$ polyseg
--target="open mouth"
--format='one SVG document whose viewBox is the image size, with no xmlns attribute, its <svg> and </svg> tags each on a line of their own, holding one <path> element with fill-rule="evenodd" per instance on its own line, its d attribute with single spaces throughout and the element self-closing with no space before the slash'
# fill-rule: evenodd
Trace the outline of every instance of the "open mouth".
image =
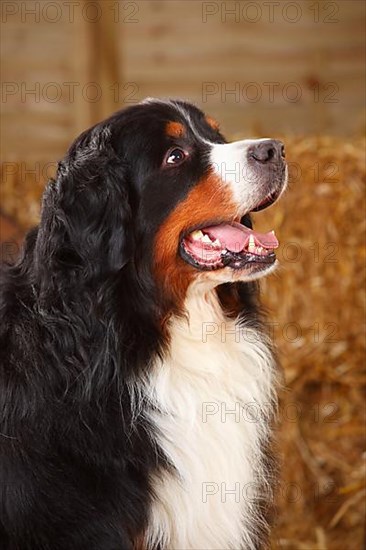
<svg viewBox="0 0 366 550">
<path fill-rule="evenodd" d="M 198 227 L 184 235 L 180 244 L 180 254 L 184 260 L 200 270 L 215 270 L 227 267 L 234 269 L 249 269 L 257 271 L 267 268 L 275 262 L 276 258 L 274 250 L 280 245 L 273 231 L 266 233 L 259 233 L 238 222 L 224 222 L 219 224 Z M 273 194 L 266 197 L 253 211 L 263 210 L 275 201 L 277 197 Z"/>
<path fill-rule="evenodd" d="M 257 212 L 262 210 L 268 207 L 274 203 L 277 199 L 279 195 L 278 191 L 274 191 L 265 197 L 252 211 L 253 212 Z"/>
</svg>

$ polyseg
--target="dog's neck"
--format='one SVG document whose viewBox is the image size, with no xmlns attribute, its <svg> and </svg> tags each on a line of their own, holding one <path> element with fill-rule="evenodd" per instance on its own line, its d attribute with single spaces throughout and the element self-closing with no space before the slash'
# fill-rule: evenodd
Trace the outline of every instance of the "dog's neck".
<svg viewBox="0 0 366 550">
<path fill-rule="evenodd" d="M 273 406 L 274 372 L 271 353 L 263 336 L 249 325 L 242 327 L 239 321 L 225 316 L 214 288 L 205 289 L 196 287 L 186 296 L 185 315 L 170 319 L 170 349 L 165 359 L 157 362 L 146 387 L 147 397 L 152 406 L 148 415 L 157 432 L 157 443 L 176 471 L 167 470 L 164 475 L 153 480 L 153 491 L 158 496 L 151 509 L 151 519 L 146 537 L 149 548 L 159 542 L 166 548 L 255 548 L 259 534 L 256 530 L 260 523 L 254 502 L 263 499 L 263 487 L 267 482 L 263 459 L 262 443 L 268 439 L 269 421 Z"/>
</svg>

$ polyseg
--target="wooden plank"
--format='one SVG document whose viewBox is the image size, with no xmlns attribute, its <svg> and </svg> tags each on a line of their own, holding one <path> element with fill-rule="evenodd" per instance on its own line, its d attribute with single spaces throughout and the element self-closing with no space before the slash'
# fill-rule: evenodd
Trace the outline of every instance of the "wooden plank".
<svg viewBox="0 0 366 550">
<path fill-rule="evenodd" d="M 94 62 L 92 56 L 94 44 L 93 45 L 94 37 L 92 23 L 87 22 L 82 14 L 82 10 L 77 10 L 75 16 L 73 37 L 73 54 L 70 61 L 73 78 L 80 86 L 84 90 L 86 85 L 93 81 L 94 74 L 93 69 Z M 75 135 L 91 125 L 94 121 L 93 110 L 93 106 L 91 102 L 86 100 L 83 94 L 77 93 L 76 100 L 73 106 L 74 124 L 73 132 Z M 81 0 L 82 8 L 85 4 L 85 0 Z"/>
<path fill-rule="evenodd" d="M 133 104 L 147 96 L 180 97 L 193 101 L 219 118 L 234 133 L 239 123 L 244 132 L 259 127 L 268 132 L 290 130 L 301 132 L 313 132 L 352 133 L 359 130 L 364 112 L 362 107 L 365 91 L 363 16 L 366 4 L 357 0 L 338 1 L 338 24 L 316 23 L 310 7 L 315 3 L 324 9 L 325 4 L 308 0 L 297 0 L 304 14 L 298 23 L 290 24 L 281 17 L 271 24 L 264 16 L 255 25 L 243 19 L 238 23 L 229 18 L 222 22 L 220 13 L 203 22 L 202 3 L 195 0 L 175 1 L 128 1 L 102 0 L 98 2 L 102 17 L 93 24 L 83 16 L 83 8 L 91 3 L 84 0 L 74 9 L 75 20 L 69 22 L 66 10 L 59 22 L 51 24 L 43 19 L 36 23 L 28 16 L 26 23 L 22 22 L 20 12 L 3 26 L 3 47 L 0 53 L 2 65 L 2 82 L 12 82 L 20 87 L 24 82 L 29 90 L 37 84 L 42 87 L 53 81 L 62 88 L 62 96 L 55 102 L 41 94 L 40 101 L 27 94 L 25 101 L 20 92 L 9 96 L 1 105 L 3 115 L 2 144 L 6 155 L 28 156 L 45 152 L 61 156 L 67 144 L 81 131 L 121 107 Z M 266 82 L 279 82 L 280 91 L 288 82 L 296 82 L 302 89 L 301 101 L 291 105 L 277 90 L 274 103 L 268 102 Z M 222 96 L 221 87 L 230 90 L 239 84 L 241 91 L 249 82 L 256 82 L 263 90 L 263 97 L 257 102 L 248 102 L 245 97 Z M 339 86 L 338 103 L 315 102 L 312 87 L 316 82 L 321 87 L 333 81 Z M 97 84 L 101 97 L 94 103 L 83 88 L 93 81 Z M 204 99 L 202 92 L 204 82 L 216 82 L 220 91 Z M 76 82 L 75 95 L 71 100 L 64 82 Z M 227 1 L 225 6 L 246 4 Z M 217 1 L 220 10 L 223 3 Z"/>
</svg>

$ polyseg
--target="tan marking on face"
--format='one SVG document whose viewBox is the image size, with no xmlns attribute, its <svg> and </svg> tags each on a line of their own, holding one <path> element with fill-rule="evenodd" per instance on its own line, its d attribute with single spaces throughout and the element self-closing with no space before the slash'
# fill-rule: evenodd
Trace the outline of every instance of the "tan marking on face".
<svg viewBox="0 0 366 550">
<path fill-rule="evenodd" d="M 218 131 L 219 129 L 219 123 L 213 118 L 209 116 L 206 116 L 205 119 L 208 124 L 213 130 Z"/>
<path fill-rule="evenodd" d="M 238 207 L 233 198 L 231 190 L 216 174 L 210 173 L 197 183 L 184 200 L 178 204 L 161 226 L 156 236 L 154 257 L 155 261 L 155 274 L 166 295 L 171 297 L 178 308 L 183 303 L 187 289 L 192 280 L 203 273 L 186 262 L 179 256 L 179 246 L 182 233 L 195 226 L 209 224 L 214 220 L 233 221 L 237 215 Z"/>
<path fill-rule="evenodd" d="M 237 284 L 233 283 L 227 285 L 221 285 L 217 287 L 217 292 L 220 303 L 227 317 L 236 319 L 240 313 L 242 309 L 241 301 Z"/>
<path fill-rule="evenodd" d="M 147 546 L 145 541 L 145 537 L 144 534 L 140 534 L 133 542 L 133 550 L 147 550 Z"/>
<path fill-rule="evenodd" d="M 169 137 L 178 138 L 183 137 L 185 134 L 185 129 L 184 125 L 178 122 L 175 122 L 171 121 L 167 123 L 166 128 L 166 133 Z"/>
</svg>

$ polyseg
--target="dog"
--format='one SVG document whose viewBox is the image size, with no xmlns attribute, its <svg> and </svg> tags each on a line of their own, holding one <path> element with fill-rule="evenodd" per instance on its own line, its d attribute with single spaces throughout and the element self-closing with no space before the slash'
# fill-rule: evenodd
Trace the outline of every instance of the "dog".
<svg viewBox="0 0 366 550">
<path fill-rule="evenodd" d="M 276 405 L 277 363 L 259 302 L 257 279 L 275 270 L 278 241 L 273 231 L 262 235 L 252 229 L 250 213 L 272 206 L 286 188 L 287 172 L 282 142 L 266 138 L 227 143 L 216 121 L 186 101 L 149 99 L 120 111 L 78 136 L 45 189 L 39 226 L 28 232 L 19 261 L 2 269 L 1 311 L 0 422 L 0 547 L 5 550 L 158 550 L 263 549 L 268 538 L 271 492 L 276 477 L 271 448 L 271 424 Z"/>
</svg>

